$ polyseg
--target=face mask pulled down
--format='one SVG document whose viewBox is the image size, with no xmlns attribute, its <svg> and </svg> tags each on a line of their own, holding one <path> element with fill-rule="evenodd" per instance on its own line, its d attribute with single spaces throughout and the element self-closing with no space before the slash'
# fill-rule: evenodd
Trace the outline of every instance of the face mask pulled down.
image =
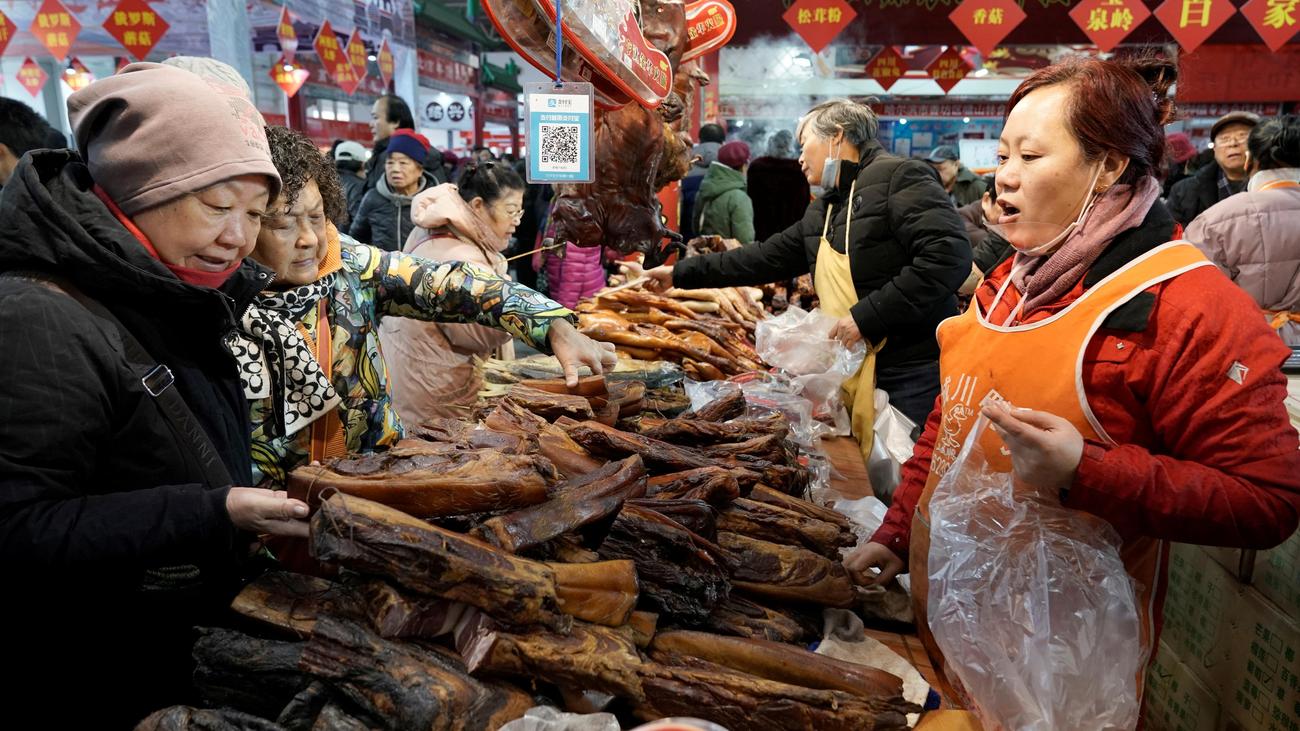
<svg viewBox="0 0 1300 731">
<path fill-rule="evenodd" d="M 1019 254 L 1030 257 L 1040 257 L 1051 253 L 1067 240 L 1071 233 L 1079 228 L 1097 200 L 1096 186 L 1103 169 L 1099 166 L 1090 181 L 1079 213 L 1074 221 L 1064 226 L 1058 223 L 1018 220 L 1006 223 L 988 224 L 987 229 L 1008 241 Z"/>
<path fill-rule="evenodd" d="M 842 167 L 843 160 L 838 156 L 839 148 L 841 143 L 833 142 L 830 154 L 824 163 L 820 180 L 820 187 L 825 191 L 833 190 L 838 186 Z"/>
</svg>

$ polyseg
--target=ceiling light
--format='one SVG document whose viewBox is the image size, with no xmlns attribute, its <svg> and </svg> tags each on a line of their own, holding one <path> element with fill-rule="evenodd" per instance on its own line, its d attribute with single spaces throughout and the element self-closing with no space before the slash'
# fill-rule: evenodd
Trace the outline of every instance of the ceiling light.
<svg viewBox="0 0 1300 731">
<path fill-rule="evenodd" d="M 965 123 L 969 124 L 971 122 L 971 118 L 967 116 L 968 117 L 963 117 L 962 121 Z"/>
<path fill-rule="evenodd" d="M 905 118 L 900 118 L 899 120 L 899 124 L 902 125 L 907 125 L 909 121 Z"/>
</svg>

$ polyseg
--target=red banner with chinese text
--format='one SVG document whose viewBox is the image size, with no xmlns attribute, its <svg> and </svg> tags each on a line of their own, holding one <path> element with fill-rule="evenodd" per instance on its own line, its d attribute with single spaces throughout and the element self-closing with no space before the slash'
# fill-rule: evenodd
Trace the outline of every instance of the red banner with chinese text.
<svg viewBox="0 0 1300 731">
<path fill-rule="evenodd" d="M 5 49 L 9 43 L 17 29 L 12 20 L 2 12 L 0 12 L 0 55 L 3 55 Z"/>
<path fill-rule="evenodd" d="M 1153 13 L 1178 42 L 1183 51 L 1190 53 L 1195 50 L 1220 28 L 1237 11 L 1229 0 L 1167 0 Z"/>
<path fill-rule="evenodd" d="M 973 66 L 964 59 L 956 46 L 949 46 L 944 52 L 937 57 L 926 69 L 930 76 L 935 80 L 946 94 L 973 70 Z"/>
<path fill-rule="evenodd" d="M 359 28 L 354 30 L 345 47 L 346 55 L 358 79 L 358 86 L 368 73 L 368 53 Z"/>
<path fill-rule="evenodd" d="M 378 51 L 377 58 L 377 63 L 381 79 L 385 88 L 388 87 L 393 77 L 395 69 L 395 62 L 388 39 L 384 38 Z"/>
<path fill-rule="evenodd" d="M 1150 11 L 1141 0 L 1085 0 L 1070 11 L 1070 17 L 1098 48 L 1101 52 L 1110 52 L 1151 15 Z"/>
<path fill-rule="evenodd" d="M 74 57 L 69 63 L 68 67 L 62 75 L 61 78 L 73 92 L 79 91 L 90 85 L 95 79 L 93 75 L 79 58 Z"/>
<path fill-rule="evenodd" d="M 835 39 L 852 21 L 857 15 L 856 11 L 843 0 L 797 0 L 782 16 L 785 21 L 818 54 Z"/>
<path fill-rule="evenodd" d="M 1017 26 L 1025 20 L 1027 14 L 1012 0 L 965 0 L 949 14 L 950 20 L 985 58 L 989 57 L 1000 42 Z"/>
<path fill-rule="evenodd" d="M 295 95 L 310 76 L 310 72 L 303 68 L 298 68 L 286 63 L 274 63 L 271 68 L 269 74 L 273 81 L 290 97 Z"/>
<path fill-rule="evenodd" d="M 1292 0 L 1252 0 L 1240 8 L 1240 12 L 1244 15 L 1269 48 L 1275 52 L 1295 37 L 1300 28 L 1300 4 Z"/>
<path fill-rule="evenodd" d="M 891 46 L 886 46 L 864 67 L 867 75 L 881 85 L 886 92 L 906 73 L 907 67 L 905 59 Z"/>
<path fill-rule="evenodd" d="M 65 61 L 80 30 L 81 25 L 64 4 L 58 0 L 44 0 L 29 29 L 54 57 L 60 61 Z"/>
<path fill-rule="evenodd" d="M 293 16 L 286 5 L 282 9 L 280 16 L 277 22 L 277 38 L 282 51 L 281 58 L 284 63 L 291 65 L 298 49 L 298 39 L 293 23 Z"/>
<path fill-rule="evenodd" d="M 699 0 L 686 6 L 688 42 L 687 50 L 682 54 L 682 63 L 686 62 L 722 47 L 728 43 L 734 34 L 737 26 L 736 10 L 727 0 Z"/>
<path fill-rule="evenodd" d="M 34 98 L 38 96 L 42 88 L 48 79 L 48 75 L 32 58 L 27 57 L 18 72 L 17 78 L 19 82 Z"/>
<path fill-rule="evenodd" d="M 122 0 L 105 20 L 103 27 L 138 60 L 143 61 L 169 28 L 169 24 L 144 0 Z"/>
</svg>

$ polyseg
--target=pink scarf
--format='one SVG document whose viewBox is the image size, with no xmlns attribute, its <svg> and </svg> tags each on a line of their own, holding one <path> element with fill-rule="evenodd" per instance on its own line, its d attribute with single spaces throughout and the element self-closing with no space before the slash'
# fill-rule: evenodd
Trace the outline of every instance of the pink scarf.
<svg viewBox="0 0 1300 731">
<path fill-rule="evenodd" d="M 1022 312 L 1027 314 L 1037 307 L 1054 302 L 1072 291 L 1118 234 L 1141 225 L 1162 190 L 1155 178 L 1146 176 L 1135 185 L 1116 185 L 1100 195 L 1080 226 L 1074 230 L 1060 247 L 1046 256 L 1033 257 L 1017 253 L 1013 263 L 1013 283 L 1022 294 L 1024 303 Z"/>
</svg>

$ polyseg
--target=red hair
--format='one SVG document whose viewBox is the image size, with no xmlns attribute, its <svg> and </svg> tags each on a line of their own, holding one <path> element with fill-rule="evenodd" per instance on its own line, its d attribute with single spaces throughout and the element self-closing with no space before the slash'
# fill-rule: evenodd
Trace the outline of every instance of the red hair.
<svg viewBox="0 0 1300 731">
<path fill-rule="evenodd" d="M 1008 101 L 1007 114 L 1026 96 L 1037 89 L 1068 83 L 1073 91 L 1064 110 L 1066 125 L 1083 149 L 1086 158 L 1093 162 L 1112 150 L 1130 159 L 1126 171 L 1117 182 L 1131 184 L 1148 175 L 1160 178 L 1164 177 L 1166 149 L 1163 126 L 1173 119 L 1173 104 L 1167 93 L 1178 77 L 1175 63 L 1165 59 L 1147 57 L 1108 61 L 1089 57 L 1075 57 L 1036 71 L 1019 86 Z"/>
</svg>

